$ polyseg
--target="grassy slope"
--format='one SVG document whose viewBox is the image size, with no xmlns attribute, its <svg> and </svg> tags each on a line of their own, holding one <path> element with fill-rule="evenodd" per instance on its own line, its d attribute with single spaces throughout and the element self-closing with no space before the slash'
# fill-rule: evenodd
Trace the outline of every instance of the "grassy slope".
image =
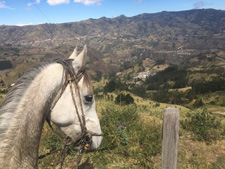
<svg viewBox="0 0 225 169">
<path fill-rule="evenodd" d="M 178 156 L 179 165 L 178 168 L 215 168 L 224 168 L 225 156 L 225 141 L 224 136 L 219 140 L 209 145 L 204 142 L 197 141 L 193 141 L 191 137 L 192 133 L 188 132 L 180 127 L 179 153 Z M 84 152 L 81 164 L 84 166 L 90 165 L 97 169 L 108 168 L 112 169 L 117 168 L 146 168 L 139 165 L 140 161 L 138 156 L 127 154 L 119 147 L 109 150 L 100 147 L 97 151 L 93 152 L 85 153 Z M 140 116 L 140 120 L 144 127 L 150 124 L 155 125 L 162 125 L 162 119 L 163 109 L 170 106 L 174 106 L 176 105 L 162 104 L 163 103 L 158 104 L 154 102 L 148 100 L 144 100 L 138 97 L 135 97 L 135 102 L 137 106 L 137 111 Z M 96 101 L 96 105 L 98 114 L 100 119 L 103 118 L 101 113 L 107 109 L 111 109 L 124 110 L 128 106 L 119 106 L 114 104 L 114 102 L 108 101 L 106 96 L 105 99 L 101 99 Z M 161 153 L 157 153 L 157 155 L 150 157 L 152 163 L 151 168 L 160 168 Z M 139 146 L 138 143 L 129 142 L 130 146 L 128 152 L 132 151 L 136 151 L 140 153 L 144 150 L 137 150 Z M 68 156 L 66 160 L 65 166 L 69 168 L 73 165 L 76 158 L 72 156 Z M 181 106 L 175 106 L 180 108 L 180 116 L 182 120 L 185 114 L 190 110 L 186 108 Z M 136 136 L 132 136 L 131 140 Z M 223 119 L 223 125 L 225 122 Z M 42 164 L 40 167 L 43 168 Z"/>
<path fill-rule="evenodd" d="M 225 142 L 224 137 L 220 140 L 210 145 L 206 145 L 206 143 L 197 141 L 193 141 L 190 136 L 191 133 L 187 132 L 180 127 L 180 131 L 179 150 L 179 155 L 178 159 L 179 163 L 179 168 L 212 168 L 216 166 L 219 168 L 224 168 L 225 156 Z M 162 115 L 163 109 L 170 106 L 174 106 L 174 105 L 165 104 L 161 103 L 159 107 L 155 107 L 156 103 L 141 99 L 136 97 L 136 103 L 138 107 L 138 112 L 141 116 L 142 122 L 146 124 L 154 121 L 161 125 L 162 123 Z M 161 157 L 160 153 L 154 157 L 152 157 L 155 164 L 154 168 L 160 168 L 160 161 Z M 103 109 L 114 103 L 108 103 L 103 100 L 97 101 L 97 105 L 101 104 L 100 108 Z M 180 108 L 180 116 L 182 120 L 184 114 L 188 111 L 190 111 L 186 108 L 181 106 L 176 106 L 176 107 Z M 129 160 L 125 161 L 127 162 L 122 162 L 122 164 L 118 163 L 117 167 L 122 166 L 125 168 L 129 168 L 130 164 Z M 113 163 L 112 166 L 107 167 L 109 168 L 114 168 Z M 116 154 L 114 158 L 122 158 L 124 157 L 116 157 Z M 114 154 L 110 155 L 114 157 Z M 117 159 L 117 163 L 120 160 Z M 137 103 L 137 99 L 139 100 Z M 225 121 L 222 122 L 225 123 Z"/>
<path fill-rule="evenodd" d="M 197 141 L 193 141 L 191 138 L 192 133 L 186 131 L 180 128 L 179 153 L 179 168 L 225 168 L 224 164 L 225 160 L 225 138 L 223 137 L 219 140 L 208 145 L 204 142 Z M 110 150 L 106 150 L 99 148 L 101 149 L 94 152 L 84 153 L 82 161 L 83 165 L 93 165 L 97 168 L 138 168 L 137 163 L 139 162 L 133 157 L 127 157 L 119 152 L 118 153 L 118 149 Z M 136 96 L 134 96 L 138 114 L 139 114 L 144 125 L 151 123 L 162 125 L 162 112 L 165 107 L 174 106 L 174 105 L 165 104 L 161 103 L 157 105 L 156 103 L 148 100 L 144 100 Z M 96 100 L 97 111 L 101 120 L 101 112 L 108 108 L 121 109 L 121 107 L 106 99 Z M 151 159 L 153 163 L 154 168 L 160 168 L 160 162 L 161 156 L 159 152 L 156 156 L 152 156 Z M 50 168 L 52 161 L 54 161 L 55 157 L 51 157 L 46 161 L 41 163 L 40 168 Z M 74 164 L 75 158 L 74 156 L 67 156 L 65 163 L 66 167 L 70 167 Z M 220 112 L 224 113 L 225 110 L 224 107 L 208 106 L 208 110 L 215 112 Z M 181 112 L 181 119 L 183 118 L 185 113 L 190 110 L 186 108 L 181 106 L 175 106 L 180 108 Z M 43 131 L 43 139 L 50 130 L 46 124 Z M 46 152 L 46 150 L 42 148 L 44 143 L 42 140 L 40 152 Z M 95 159 L 96 156 L 102 159 Z M 223 120 L 223 124 L 225 124 L 225 120 Z M 89 159 L 89 161 L 85 160 Z M 1 103 L 1 97 L 0 100 Z M 135 149 L 135 147 L 132 148 Z"/>
<path fill-rule="evenodd" d="M 205 142 L 193 141 L 191 138 L 192 133 L 186 131 L 180 128 L 179 155 L 179 168 L 225 168 L 225 141 L 224 137 L 208 146 Z M 100 150 L 93 152 L 85 153 L 84 157 L 82 162 L 84 162 L 89 158 L 90 160 L 88 164 L 92 163 L 97 168 L 140 168 L 135 164 L 138 164 L 138 160 L 134 157 L 127 157 L 116 149 L 112 150 L 105 150 L 100 148 Z M 153 123 L 153 122 L 158 125 L 162 125 L 162 113 L 164 108 L 172 105 L 161 103 L 157 104 L 148 100 L 143 100 L 142 98 L 132 95 L 135 99 L 135 102 L 137 106 L 137 111 L 140 116 L 140 121 L 143 122 L 143 125 L 147 125 Z M 121 107 L 114 104 L 114 102 L 108 101 L 106 97 L 106 99 L 101 99 L 96 101 L 96 105 L 98 113 L 100 118 L 102 118 L 101 112 L 108 108 L 121 109 Z M 217 93 L 212 93 L 201 96 L 204 102 L 209 103 L 216 100 L 222 104 L 223 104 L 224 100 L 224 92 L 215 92 Z M 212 105 L 205 105 L 209 110 L 215 113 L 224 114 L 225 110 L 224 106 Z M 156 156 L 152 156 L 151 159 L 153 162 L 153 168 L 160 168 L 160 160 L 161 156 L 159 152 Z M 50 168 L 51 162 L 54 161 L 54 155 L 41 164 L 39 168 Z M 71 167 L 74 162 L 75 158 L 72 156 L 68 156 L 65 162 L 65 166 Z M 190 110 L 184 107 L 175 105 L 181 109 L 181 113 L 180 117 L 183 118 L 185 113 Z M 43 138 L 50 132 L 48 127 L 45 125 L 43 132 Z M 103 84 L 94 83 L 94 87 L 98 87 Z M 45 152 L 48 150 L 41 147 L 40 152 Z M 6 95 L 1 95 L 0 99 L 0 103 L 5 96 Z M 22 73 L 21 66 L 16 68 Z M 10 76 L 19 76 L 16 74 L 12 74 L 11 72 Z M 43 147 L 44 142 L 42 140 L 41 145 Z M 95 159 L 95 157 L 100 157 L 100 159 Z M 115 98 L 116 94 L 112 94 Z M 132 149 L 136 149 L 135 145 Z M 223 125 L 225 122 L 223 119 Z"/>
</svg>

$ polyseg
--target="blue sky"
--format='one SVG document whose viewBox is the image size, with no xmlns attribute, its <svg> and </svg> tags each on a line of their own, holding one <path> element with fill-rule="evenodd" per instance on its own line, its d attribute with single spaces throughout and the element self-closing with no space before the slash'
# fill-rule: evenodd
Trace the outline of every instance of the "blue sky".
<svg viewBox="0 0 225 169">
<path fill-rule="evenodd" d="M 61 23 L 78 21 L 85 20 L 91 18 L 97 19 L 104 16 L 109 18 L 116 17 L 123 14 L 129 17 L 144 13 L 155 13 L 163 11 L 178 11 L 194 9 L 211 8 L 225 10 L 225 0 L 0 0 L 0 25 L 25 25 L 29 24 L 56 23 Z"/>
</svg>

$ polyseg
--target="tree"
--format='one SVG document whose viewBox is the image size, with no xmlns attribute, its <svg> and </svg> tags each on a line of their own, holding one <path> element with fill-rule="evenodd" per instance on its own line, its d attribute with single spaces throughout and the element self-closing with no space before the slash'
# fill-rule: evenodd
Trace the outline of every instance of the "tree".
<svg viewBox="0 0 225 169">
<path fill-rule="evenodd" d="M 106 85 L 103 90 L 105 92 L 103 93 L 113 92 L 116 88 L 116 84 L 115 80 L 111 80 L 107 83 L 106 84 Z"/>
<path fill-rule="evenodd" d="M 126 94 L 121 93 L 119 94 L 118 94 L 115 100 L 115 103 L 120 104 L 126 104 L 124 105 L 133 104 L 134 103 L 134 99 L 131 95 L 130 97 L 130 94 L 124 95 Z"/>
<path fill-rule="evenodd" d="M 132 88 L 131 91 L 132 93 L 136 95 L 144 98 L 145 96 L 146 98 L 146 91 L 144 86 L 136 86 Z"/>
<path fill-rule="evenodd" d="M 95 75 L 94 80 L 99 81 L 101 80 L 102 76 L 102 72 L 98 71 L 96 73 L 96 77 Z"/>
<path fill-rule="evenodd" d="M 201 100 L 203 99 L 197 99 L 193 105 L 193 107 L 198 108 L 204 105 L 203 101 Z"/>
</svg>

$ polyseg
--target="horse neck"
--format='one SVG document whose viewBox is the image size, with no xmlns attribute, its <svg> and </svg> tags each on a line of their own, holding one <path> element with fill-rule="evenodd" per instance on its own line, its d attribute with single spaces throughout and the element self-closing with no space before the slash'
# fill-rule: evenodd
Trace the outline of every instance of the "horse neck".
<svg viewBox="0 0 225 169">
<path fill-rule="evenodd" d="M 64 79 L 63 76 L 63 67 L 59 64 L 50 64 L 50 65 L 46 67 L 40 72 L 29 86 L 18 104 L 17 108 L 14 112 L 14 116 L 12 118 L 9 122 L 9 126 L 6 132 L 4 141 L 0 146 L 0 167 L 5 166 L 2 168 L 32 168 L 37 167 L 38 155 L 38 151 L 40 139 L 44 121 L 52 103 L 53 99 L 60 89 L 61 86 Z"/>
</svg>

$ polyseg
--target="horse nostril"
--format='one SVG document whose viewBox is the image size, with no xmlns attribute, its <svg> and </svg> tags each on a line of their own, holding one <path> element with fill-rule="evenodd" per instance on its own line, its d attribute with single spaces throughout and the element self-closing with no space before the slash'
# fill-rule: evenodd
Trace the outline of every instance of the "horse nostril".
<svg viewBox="0 0 225 169">
<path fill-rule="evenodd" d="M 86 98 L 85 99 L 87 102 L 91 102 L 93 99 L 93 95 L 88 95 L 84 97 Z"/>
</svg>

